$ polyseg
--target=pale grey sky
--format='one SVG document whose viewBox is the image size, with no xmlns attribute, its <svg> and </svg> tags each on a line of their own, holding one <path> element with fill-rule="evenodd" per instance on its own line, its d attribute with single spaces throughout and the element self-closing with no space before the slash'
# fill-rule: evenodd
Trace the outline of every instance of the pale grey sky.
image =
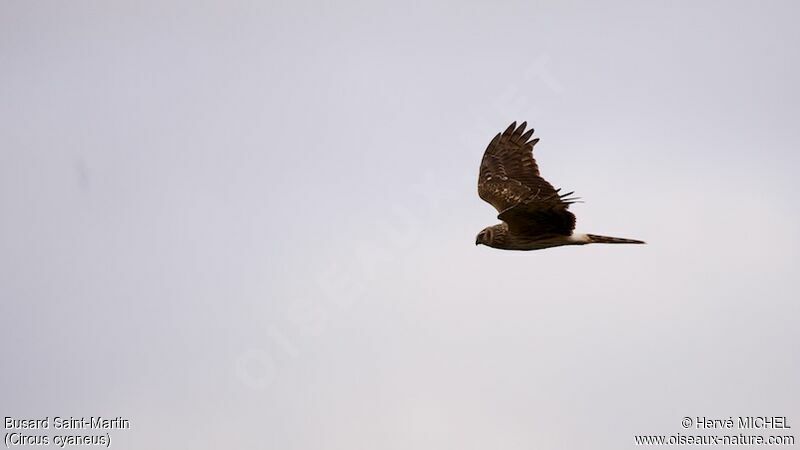
<svg viewBox="0 0 800 450">
<path fill-rule="evenodd" d="M 683 416 L 779 415 L 800 427 L 798 300 L 798 152 L 800 7 L 794 2 L 536 2 L 345 2 L 50 2 L 7 1 L 0 5 L 0 382 L 0 417 L 123 415 L 134 428 L 112 433 L 113 449 L 233 448 L 322 449 L 633 449 L 634 434 L 689 434 L 679 425 Z M 527 120 L 541 139 L 535 154 L 545 177 L 586 200 L 574 207 L 579 231 L 645 239 L 648 246 L 593 246 L 515 253 L 473 246 L 476 232 L 496 222 L 494 210 L 475 195 L 478 162 L 490 138 L 513 121 Z"/>
</svg>

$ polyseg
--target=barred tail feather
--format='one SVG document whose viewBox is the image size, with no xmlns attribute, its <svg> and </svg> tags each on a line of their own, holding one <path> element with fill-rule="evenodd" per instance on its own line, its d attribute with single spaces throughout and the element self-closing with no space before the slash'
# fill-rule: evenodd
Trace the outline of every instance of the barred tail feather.
<svg viewBox="0 0 800 450">
<path fill-rule="evenodd" d="M 587 235 L 591 243 L 597 243 L 620 244 L 645 244 L 645 242 L 643 241 L 631 239 L 612 237 L 598 235 L 588 234 Z"/>
</svg>

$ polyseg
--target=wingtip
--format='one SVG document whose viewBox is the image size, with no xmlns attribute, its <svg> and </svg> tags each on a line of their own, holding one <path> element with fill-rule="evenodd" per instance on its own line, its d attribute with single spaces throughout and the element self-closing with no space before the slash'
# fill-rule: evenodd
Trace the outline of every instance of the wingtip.
<svg viewBox="0 0 800 450">
<path fill-rule="evenodd" d="M 528 131 L 521 135 L 520 140 L 521 141 L 524 143 L 528 144 L 528 140 L 530 139 L 534 132 L 534 130 L 533 129 L 529 129 Z"/>
</svg>

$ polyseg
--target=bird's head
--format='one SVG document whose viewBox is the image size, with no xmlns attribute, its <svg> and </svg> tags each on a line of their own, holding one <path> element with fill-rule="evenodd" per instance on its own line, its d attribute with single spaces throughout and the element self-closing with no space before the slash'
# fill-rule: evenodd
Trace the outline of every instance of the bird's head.
<svg viewBox="0 0 800 450">
<path fill-rule="evenodd" d="M 486 227 L 476 236 L 476 240 L 475 244 L 476 246 L 481 244 L 489 246 L 491 245 L 493 236 L 493 227 Z"/>
</svg>

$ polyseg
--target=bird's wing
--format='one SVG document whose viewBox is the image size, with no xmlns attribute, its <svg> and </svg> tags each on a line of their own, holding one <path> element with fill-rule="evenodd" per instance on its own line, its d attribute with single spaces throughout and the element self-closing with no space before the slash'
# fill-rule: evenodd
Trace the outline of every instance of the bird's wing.
<svg viewBox="0 0 800 450">
<path fill-rule="evenodd" d="M 538 167 L 532 155 L 533 146 L 540 140 L 537 138 L 530 140 L 534 130 L 525 131 L 526 124 L 524 121 L 518 128 L 515 121 L 502 133 L 496 135 L 485 151 L 480 168 L 478 184 L 478 195 L 497 209 L 500 214 L 498 218 L 508 224 L 511 232 L 528 235 L 547 234 L 555 233 L 569 235 L 575 227 L 575 216 L 566 209 L 576 200 L 568 197 L 573 193 L 563 194 L 540 176 Z"/>
</svg>

